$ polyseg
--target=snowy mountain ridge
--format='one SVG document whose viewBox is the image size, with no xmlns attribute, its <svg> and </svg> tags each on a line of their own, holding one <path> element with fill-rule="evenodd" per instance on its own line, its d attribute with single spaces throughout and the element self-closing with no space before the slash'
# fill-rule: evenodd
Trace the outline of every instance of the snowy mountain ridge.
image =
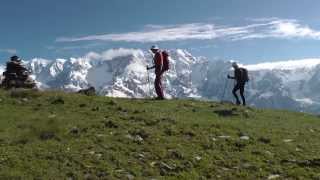
<svg viewBox="0 0 320 180">
<path fill-rule="evenodd" d="M 40 58 L 36 58 L 25 62 L 26 66 L 33 72 L 33 77 L 41 89 L 58 89 L 68 91 L 76 91 L 90 86 L 94 86 L 100 95 L 120 97 L 142 98 L 155 96 L 153 88 L 154 72 L 146 70 L 146 66 L 152 64 L 152 57 L 150 53 L 137 49 L 111 49 L 101 53 L 91 52 L 82 57 L 76 58 L 49 60 Z M 318 93 L 320 89 L 320 59 L 309 59 L 305 60 L 268 63 L 264 63 L 253 65 L 244 65 L 249 69 L 250 80 L 246 87 L 246 96 L 250 105 L 263 108 L 273 108 L 312 112 L 315 113 L 320 112 L 320 94 Z M 178 49 L 174 50 L 169 50 L 171 67 L 164 77 L 164 85 L 167 98 L 195 98 L 213 100 L 226 100 L 230 101 L 234 100 L 231 93 L 233 85 L 233 81 L 226 78 L 227 74 L 232 74 L 231 61 L 210 61 L 203 57 L 195 57 L 186 50 Z M 4 71 L 4 66 L 1 66 L 0 70 Z"/>
</svg>

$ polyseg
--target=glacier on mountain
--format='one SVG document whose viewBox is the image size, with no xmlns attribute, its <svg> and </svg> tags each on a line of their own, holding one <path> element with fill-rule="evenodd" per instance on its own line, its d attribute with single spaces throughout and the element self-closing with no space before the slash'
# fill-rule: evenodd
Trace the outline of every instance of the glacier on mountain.
<svg viewBox="0 0 320 180">
<path fill-rule="evenodd" d="M 42 89 L 52 89 L 70 91 L 76 91 L 86 88 L 90 86 L 94 86 L 100 95 L 119 97 L 140 98 L 151 97 L 155 96 L 153 87 L 154 73 L 146 70 L 146 66 L 152 64 L 152 55 L 148 52 L 143 51 L 139 49 L 111 49 L 101 53 L 91 52 L 82 57 L 75 58 L 50 60 L 39 58 L 35 58 L 29 61 L 25 61 L 26 66 L 31 70 L 39 88 Z M 320 112 L 320 59 L 308 59 L 304 60 L 275 62 L 250 65 L 244 65 L 249 71 L 250 80 L 246 87 L 246 97 L 250 105 L 262 108 L 273 108 L 316 113 Z M 234 100 L 231 92 L 234 82 L 226 78 L 227 74 L 232 74 L 231 61 L 213 60 L 209 60 L 204 57 L 195 57 L 186 50 L 177 49 L 175 50 L 168 50 L 170 55 L 170 70 L 165 74 L 164 79 L 165 94 L 167 98 L 194 98 L 207 100 L 228 101 Z M 4 66 L 0 66 L 0 71 L 4 71 Z"/>
</svg>

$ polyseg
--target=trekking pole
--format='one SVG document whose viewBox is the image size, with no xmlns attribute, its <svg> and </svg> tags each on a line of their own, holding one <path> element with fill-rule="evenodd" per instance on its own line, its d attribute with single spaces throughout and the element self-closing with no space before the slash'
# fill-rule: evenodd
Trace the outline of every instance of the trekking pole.
<svg viewBox="0 0 320 180">
<path fill-rule="evenodd" d="M 221 101 L 223 101 L 225 96 L 225 93 L 227 88 L 228 82 L 228 78 L 225 82 L 225 87 L 224 85 L 223 93 L 221 99 Z"/>
<path fill-rule="evenodd" d="M 148 87 L 148 91 L 150 92 L 148 92 L 150 99 L 151 97 L 151 92 L 150 79 L 149 70 L 147 70 L 147 77 Z M 148 67 L 148 66 L 147 65 L 147 67 Z"/>
</svg>

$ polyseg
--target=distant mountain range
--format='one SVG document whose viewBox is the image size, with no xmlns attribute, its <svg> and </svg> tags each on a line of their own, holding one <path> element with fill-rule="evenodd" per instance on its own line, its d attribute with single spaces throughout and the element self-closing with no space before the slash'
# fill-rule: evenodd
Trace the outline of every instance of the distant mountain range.
<svg viewBox="0 0 320 180">
<path fill-rule="evenodd" d="M 153 84 L 154 74 L 150 70 L 149 74 L 151 82 L 148 82 L 148 73 L 146 70 L 146 66 L 151 64 L 152 57 L 150 53 L 137 49 L 123 49 L 111 49 L 100 54 L 96 53 L 88 53 L 85 57 L 76 58 L 49 60 L 37 58 L 25 62 L 27 67 L 31 69 L 33 73 L 33 77 L 41 89 L 57 89 L 69 91 L 76 91 L 93 85 L 98 91 L 100 95 L 119 97 L 141 98 L 154 96 Z M 320 113 L 320 59 L 307 59 L 308 60 L 278 62 L 249 65 L 244 65 L 249 71 L 250 80 L 246 87 L 246 93 L 248 104 L 254 106 L 262 108 L 273 108 L 316 113 Z M 227 74 L 232 74 L 231 65 L 231 61 L 214 60 L 209 60 L 204 57 L 195 57 L 186 50 L 179 49 L 175 50 L 169 50 L 171 61 L 171 70 L 165 74 L 164 84 L 167 98 L 196 98 L 208 100 L 223 100 L 230 101 L 234 100 L 231 93 L 234 81 L 226 79 Z M 4 66 L 1 66 L 0 71 L 4 71 Z"/>
</svg>

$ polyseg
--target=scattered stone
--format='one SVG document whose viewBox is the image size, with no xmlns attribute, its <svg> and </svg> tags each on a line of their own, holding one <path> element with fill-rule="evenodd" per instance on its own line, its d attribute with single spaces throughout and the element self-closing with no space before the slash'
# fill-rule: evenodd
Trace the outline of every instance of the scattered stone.
<svg viewBox="0 0 320 180">
<path fill-rule="evenodd" d="M 117 105 L 116 101 L 112 100 L 109 102 L 109 105 L 113 105 L 111 106 Z"/>
<path fill-rule="evenodd" d="M 76 179 L 75 174 L 71 173 L 73 172 L 69 172 L 65 175 L 68 177 L 67 180 L 75 180 Z"/>
<path fill-rule="evenodd" d="M 243 113 L 243 114 L 245 118 L 249 118 L 250 116 L 250 112 L 247 110 L 246 109 Z"/>
<path fill-rule="evenodd" d="M 297 163 L 297 160 L 293 159 L 288 159 L 290 160 L 286 159 L 285 159 L 280 161 L 282 162 L 280 163 L 284 164 L 289 163 L 293 163 L 293 164 Z"/>
<path fill-rule="evenodd" d="M 154 126 L 160 123 L 160 120 L 158 119 L 147 119 L 149 120 L 144 120 L 144 123 L 148 126 Z"/>
<path fill-rule="evenodd" d="M 21 100 L 16 100 L 16 103 L 20 105 L 23 104 Z"/>
<path fill-rule="evenodd" d="M 52 119 L 56 117 L 58 116 L 55 114 L 51 114 L 47 117 L 50 119 Z"/>
<path fill-rule="evenodd" d="M 107 135 L 103 134 L 97 134 L 96 137 L 105 137 Z"/>
<path fill-rule="evenodd" d="M 94 179 L 93 175 L 89 174 L 90 173 L 86 173 L 84 176 L 84 180 L 93 180 Z"/>
<path fill-rule="evenodd" d="M 74 135 L 78 135 L 80 133 L 80 129 L 77 127 L 73 127 L 72 129 L 71 127 L 70 133 Z"/>
<path fill-rule="evenodd" d="M 255 155 L 263 155 L 263 153 L 261 151 L 257 150 L 253 150 L 251 153 Z"/>
<path fill-rule="evenodd" d="M 86 89 L 79 90 L 78 93 L 81 94 L 89 96 L 93 96 L 96 95 L 96 91 L 94 87 L 90 87 Z"/>
<path fill-rule="evenodd" d="M 254 171 L 257 171 L 259 169 L 257 167 L 249 163 L 245 163 L 241 165 L 241 168 L 243 168 Z"/>
<path fill-rule="evenodd" d="M 280 178 L 280 175 L 276 174 L 271 174 L 273 175 L 269 175 L 267 179 L 269 180 L 276 179 Z"/>
<path fill-rule="evenodd" d="M 129 131 L 129 135 L 130 134 L 134 136 L 139 136 L 143 138 L 144 139 L 146 139 L 151 135 L 143 129 L 136 129 L 134 130 Z"/>
<path fill-rule="evenodd" d="M 136 135 L 134 139 L 135 142 L 143 142 L 144 139 L 140 136 L 138 135 Z"/>
<path fill-rule="evenodd" d="M 195 137 L 197 135 L 192 131 L 186 131 L 182 133 L 189 138 Z"/>
<path fill-rule="evenodd" d="M 167 123 L 176 124 L 177 123 L 175 119 L 168 117 L 164 117 L 166 118 L 163 118 L 159 121 L 169 122 Z"/>
<path fill-rule="evenodd" d="M 43 140 L 49 140 L 55 138 L 55 134 L 53 132 L 49 132 L 46 131 L 42 132 L 40 134 L 40 139 Z"/>
<path fill-rule="evenodd" d="M 145 158 L 145 155 L 141 153 L 140 154 L 139 152 L 138 157 L 141 159 Z"/>
<path fill-rule="evenodd" d="M 115 129 L 119 127 L 116 123 L 111 120 L 104 122 L 105 127 L 108 128 L 115 128 Z"/>
<path fill-rule="evenodd" d="M 312 129 L 310 129 L 308 130 L 312 133 L 316 132 Z"/>
<path fill-rule="evenodd" d="M 169 158 L 172 159 L 180 159 L 180 160 L 184 159 L 184 157 L 182 153 L 181 153 L 177 150 L 168 150 L 169 154 Z"/>
<path fill-rule="evenodd" d="M 239 132 L 237 133 L 239 137 L 243 136 L 247 136 L 247 134 L 243 132 Z"/>
<path fill-rule="evenodd" d="M 99 111 L 100 109 L 100 107 L 98 106 L 93 108 L 92 107 L 92 111 Z"/>
<path fill-rule="evenodd" d="M 134 180 L 136 178 L 131 174 L 127 174 L 126 176 L 127 180 Z"/>
<path fill-rule="evenodd" d="M 235 105 L 232 101 L 224 100 L 223 99 L 220 103 L 220 104 L 227 105 Z"/>
<path fill-rule="evenodd" d="M 245 163 L 241 165 L 243 166 L 241 167 L 246 168 L 250 168 L 252 165 L 249 163 Z"/>
<path fill-rule="evenodd" d="M 139 144 L 143 142 L 144 140 L 141 136 L 137 135 L 133 136 L 129 134 L 125 136 L 127 137 L 126 138 L 130 139 L 137 143 L 139 143 Z"/>
<path fill-rule="evenodd" d="M 214 111 L 214 113 L 220 115 L 218 116 L 226 117 L 233 116 L 237 115 L 233 112 L 236 112 L 232 109 L 233 110 L 218 110 Z"/>
<path fill-rule="evenodd" d="M 273 153 L 269 151 L 265 151 L 266 154 L 270 156 L 271 156 L 275 155 Z"/>
<path fill-rule="evenodd" d="M 250 140 L 250 137 L 248 136 L 242 136 L 241 135 L 240 140 Z"/>
<path fill-rule="evenodd" d="M 214 108 L 218 106 L 217 104 L 212 104 L 211 103 L 210 108 Z"/>
<path fill-rule="evenodd" d="M 109 174 L 108 173 L 103 171 L 99 171 L 96 175 L 97 175 L 97 177 L 101 179 L 101 178 L 104 179 L 103 177 L 105 177 Z"/>
<path fill-rule="evenodd" d="M 297 164 L 302 167 L 312 167 L 316 168 L 320 167 L 320 159 L 312 159 L 310 160 L 298 161 Z"/>
<path fill-rule="evenodd" d="M 164 132 L 167 136 L 171 136 L 176 134 L 176 132 L 171 128 L 165 128 Z"/>
<path fill-rule="evenodd" d="M 96 155 L 98 159 L 99 157 L 99 160 L 102 156 L 102 154 L 101 153 L 97 153 Z"/>
<path fill-rule="evenodd" d="M 123 112 L 125 110 L 121 107 L 119 107 L 118 106 L 117 111 Z"/>
<path fill-rule="evenodd" d="M 222 167 L 222 170 L 225 171 L 230 171 L 231 169 L 224 167 Z"/>
<path fill-rule="evenodd" d="M 151 162 L 150 165 L 152 167 L 154 167 L 159 163 L 155 162 Z"/>
<path fill-rule="evenodd" d="M 214 137 L 212 137 L 211 140 L 215 142 L 216 141 L 218 140 Z"/>
<path fill-rule="evenodd" d="M 271 139 L 263 137 L 261 137 L 257 140 L 263 143 L 267 144 L 271 143 Z"/>
<path fill-rule="evenodd" d="M 64 104 L 65 103 L 62 97 L 58 97 L 56 98 L 50 103 L 56 105 L 60 104 Z"/>
<path fill-rule="evenodd" d="M 293 140 L 291 139 L 284 139 L 283 142 L 288 143 L 293 142 Z"/>
<path fill-rule="evenodd" d="M 139 114 L 141 112 L 138 110 L 134 110 L 133 114 Z"/>
<path fill-rule="evenodd" d="M 197 161 L 201 161 L 203 159 L 199 156 L 195 156 L 195 160 Z"/>
<path fill-rule="evenodd" d="M 234 145 L 239 149 L 237 150 L 241 150 L 247 146 L 247 144 L 242 141 L 243 142 L 237 141 L 239 142 L 235 142 L 235 144 Z"/>
<path fill-rule="evenodd" d="M 27 98 L 22 98 L 22 102 L 28 102 L 30 100 Z"/>
<path fill-rule="evenodd" d="M 227 139 L 231 138 L 231 136 L 217 136 L 222 139 Z"/>
<path fill-rule="evenodd" d="M 163 162 L 161 162 L 160 165 L 166 169 L 169 170 L 173 170 L 174 168 Z"/>
</svg>

